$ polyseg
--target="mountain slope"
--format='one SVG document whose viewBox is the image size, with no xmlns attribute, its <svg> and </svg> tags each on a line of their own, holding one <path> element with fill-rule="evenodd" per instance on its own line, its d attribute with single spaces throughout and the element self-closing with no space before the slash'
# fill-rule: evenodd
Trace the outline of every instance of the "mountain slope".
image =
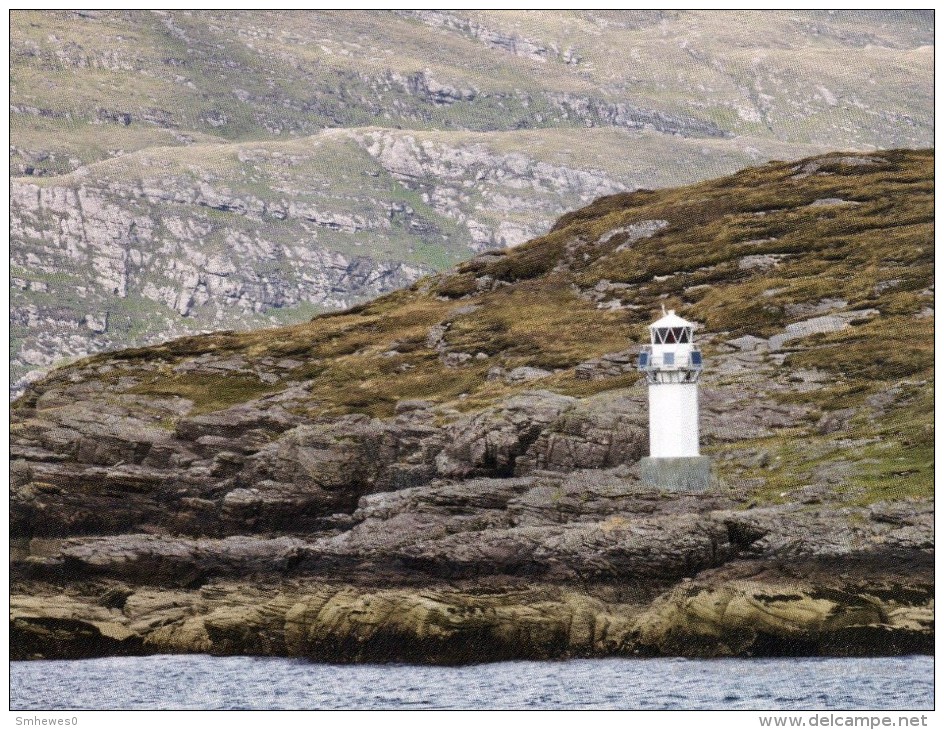
<svg viewBox="0 0 944 730">
<path fill-rule="evenodd" d="M 655 133 L 593 129 L 593 144 L 586 149 L 587 132 L 413 133 L 369 128 L 331 131 L 296 141 L 154 148 L 94 164 L 65 176 L 13 181 L 13 376 L 57 358 L 210 328 L 272 324 L 347 305 L 412 282 L 420 276 L 466 258 L 475 251 L 518 243 L 547 230 L 560 208 L 583 204 L 600 195 L 649 184 L 668 185 L 743 166 L 755 155 L 743 149 L 720 150 L 705 158 L 705 140 L 667 140 Z M 631 147 L 639 157 L 675 160 L 678 169 L 639 169 L 632 160 L 603 162 L 609 149 Z M 797 146 L 781 145 L 785 157 L 796 155 Z"/>
<path fill-rule="evenodd" d="M 913 145 L 928 141 L 931 125 L 929 56 L 933 42 L 932 15 L 920 12 L 595 12 L 422 11 L 414 12 L 262 12 L 20 11 L 14 14 L 13 59 L 14 137 L 30 143 L 15 151 L 14 164 L 33 165 L 33 173 L 62 173 L 122 150 L 206 140 L 254 140 L 292 134 L 308 135 L 327 127 L 368 126 L 480 130 L 597 125 L 635 127 L 646 125 L 687 136 L 761 135 L 799 143 Z M 889 122 L 897 115 L 910 123 L 891 139 Z M 93 127 L 111 126 L 107 145 Z M 30 155 L 41 145 L 51 157 Z"/>
<path fill-rule="evenodd" d="M 13 629 L 17 656 L 160 651 L 297 654 L 327 660 L 469 661 L 495 658 L 625 654 L 863 654 L 929 651 L 933 643 L 933 388 L 933 155 L 926 151 L 886 151 L 870 155 L 832 154 L 789 163 L 776 162 L 684 188 L 611 195 L 560 219 L 550 233 L 512 249 L 491 252 L 366 304 L 289 327 L 183 338 L 163 345 L 95 356 L 53 372 L 13 405 Z M 701 386 L 703 449 L 712 457 L 718 485 L 706 494 L 665 494 L 641 486 L 636 464 L 646 450 L 645 392 L 633 367 L 633 351 L 662 304 L 697 322 L 707 365 Z M 54 646 L 49 631 L 67 636 Z"/>
<path fill-rule="evenodd" d="M 545 231 L 559 213 L 608 193 L 691 183 L 767 159 L 792 159 L 828 150 L 924 146 L 932 143 L 931 74 L 933 31 L 930 15 L 910 12 L 545 12 L 475 11 L 361 12 L 15 11 L 11 17 L 11 104 L 13 381 L 65 358 L 221 327 L 245 328 L 303 320 L 313 313 L 363 300 L 450 265 L 478 251 L 520 243 Z"/>
</svg>

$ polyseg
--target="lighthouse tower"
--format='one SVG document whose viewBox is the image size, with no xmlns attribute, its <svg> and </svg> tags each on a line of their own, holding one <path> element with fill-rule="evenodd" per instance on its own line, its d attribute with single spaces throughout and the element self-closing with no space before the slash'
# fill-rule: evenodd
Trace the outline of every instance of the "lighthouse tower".
<svg viewBox="0 0 944 730">
<path fill-rule="evenodd" d="M 650 456 L 641 461 L 641 476 L 644 483 L 652 487 L 684 491 L 703 491 L 710 485 L 710 459 L 699 455 L 698 383 L 703 367 L 702 355 L 694 343 L 694 324 L 663 308 L 663 316 L 649 326 L 651 344 L 640 353 L 638 367 L 646 376 L 649 399 Z"/>
</svg>

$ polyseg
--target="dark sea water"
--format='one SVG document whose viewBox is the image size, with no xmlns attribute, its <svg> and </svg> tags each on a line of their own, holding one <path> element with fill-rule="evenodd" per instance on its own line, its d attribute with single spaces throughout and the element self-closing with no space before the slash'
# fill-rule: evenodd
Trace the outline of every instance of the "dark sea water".
<svg viewBox="0 0 944 730">
<path fill-rule="evenodd" d="M 11 663 L 11 709 L 404 709 L 408 708 L 651 709 L 899 709 L 904 710 L 933 709 L 933 658 L 925 656 L 854 659 L 754 659 L 748 660 L 604 659 L 545 662 L 520 661 L 447 668 L 405 665 L 328 665 L 298 659 L 167 655 L 162 656 Z"/>
</svg>

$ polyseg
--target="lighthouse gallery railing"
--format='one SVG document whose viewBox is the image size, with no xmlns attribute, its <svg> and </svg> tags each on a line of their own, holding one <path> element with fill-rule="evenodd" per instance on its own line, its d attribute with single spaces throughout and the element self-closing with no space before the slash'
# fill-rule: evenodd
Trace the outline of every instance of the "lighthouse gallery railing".
<svg viewBox="0 0 944 730">
<path fill-rule="evenodd" d="M 639 352 L 637 364 L 638 369 L 642 370 L 661 369 L 666 370 L 670 369 L 701 370 L 703 366 L 702 353 L 697 348 L 693 348 L 686 352 L 673 352 L 653 353 L 651 347 L 647 347 Z"/>
</svg>

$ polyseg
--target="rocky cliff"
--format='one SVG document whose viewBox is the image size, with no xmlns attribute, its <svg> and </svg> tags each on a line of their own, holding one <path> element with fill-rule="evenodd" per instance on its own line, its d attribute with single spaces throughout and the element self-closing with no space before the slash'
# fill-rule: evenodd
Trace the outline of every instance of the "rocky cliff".
<svg viewBox="0 0 944 730">
<path fill-rule="evenodd" d="M 429 11 L 407 12 L 16 11 L 11 15 L 12 337 L 14 393 L 56 361 L 221 328 L 241 329 L 296 322 L 391 291 L 484 250 L 513 246 L 545 232 L 560 213 L 614 192 L 686 184 L 771 159 L 793 159 L 833 149 L 919 147 L 932 144 L 932 15 L 908 12 L 798 11 L 764 13 Z"/>
<path fill-rule="evenodd" d="M 239 334 L 223 332 L 86 358 L 35 382 L 12 407 L 12 653 L 19 658 L 158 652 L 195 652 L 294 655 L 329 661 L 467 662 L 501 658 L 624 655 L 871 654 L 929 652 L 933 644 L 933 156 L 927 151 L 887 151 L 871 155 L 836 154 L 764 166 L 684 188 L 608 196 L 559 220 L 550 233 L 512 249 L 485 252 L 467 263 L 341 313 L 321 315 L 303 324 Z M 669 494 L 645 489 L 638 480 L 638 460 L 647 450 L 645 391 L 632 367 L 634 349 L 661 303 L 698 322 L 707 365 L 702 385 L 703 448 L 712 458 L 718 484 L 704 494 Z"/>
</svg>

